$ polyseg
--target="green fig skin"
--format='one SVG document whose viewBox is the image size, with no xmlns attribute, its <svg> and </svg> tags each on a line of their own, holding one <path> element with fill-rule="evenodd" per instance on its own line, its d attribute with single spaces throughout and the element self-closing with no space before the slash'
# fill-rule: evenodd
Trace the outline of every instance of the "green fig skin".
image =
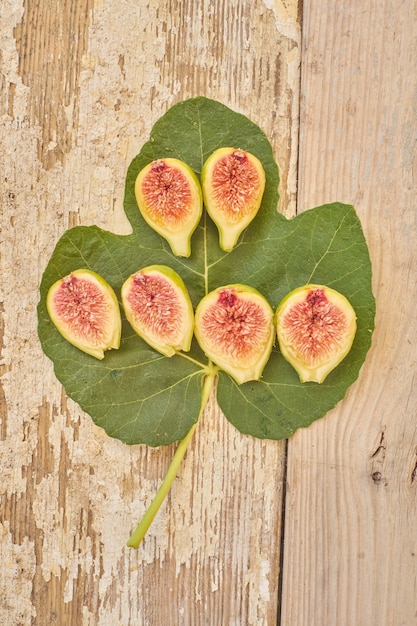
<svg viewBox="0 0 417 626">
<path fill-rule="evenodd" d="M 356 332 L 356 314 L 352 306 L 344 295 L 324 285 L 308 284 L 292 290 L 278 305 L 275 316 L 275 320 L 278 342 L 282 356 L 294 367 L 302 383 L 309 382 L 323 383 L 330 372 L 337 367 L 350 351 Z"/>
<path fill-rule="evenodd" d="M 273 310 L 265 298 L 254 288 L 240 284 L 232 284 L 218 288 L 207 295 L 200 301 L 195 313 L 195 325 L 194 332 L 198 343 L 209 359 L 226 372 L 239 384 L 260 379 L 264 368 L 270 356 L 274 342 L 275 332 L 273 321 Z"/>
<path fill-rule="evenodd" d="M 241 233 L 255 217 L 260 207 L 266 183 L 265 171 L 259 159 L 247 151 L 230 147 L 223 147 L 213 152 L 204 163 L 201 175 L 201 180 L 204 204 L 208 213 L 218 228 L 219 234 L 219 245 L 225 251 L 230 251 L 234 248 Z"/>
<path fill-rule="evenodd" d="M 191 237 L 199 222 L 202 214 L 203 203 L 200 182 L 193 170 L 181 160 L 173 158 L 166 158 L 152 161 L 139 172 L 135 182 L 135 195 L 139 210 L 143 217 L 150 227 L 167 240 L 175 256 L 189 257 L 191 253 Z"/>
<path fill-rule="evenodd" d="M 46 305 L 49 316 L 59 332 L 68 342 L 84 352 L 100 360 L 104 358 L 105 351 L 119 348 L 121 336 L 121 319 L 119 306 L 115 293 L 111 287 L 99 274 L 87 269 L 77 269 L 67 276 L 55 282 L 49 289 L 46 300 Z"/>
<path fill-rule="evenodd" d="M 137 334 L 153 348 L 167 357 L 171 357 L 180 351 L 189 352 L 193 335 L 194 315 L 192 304 L 186 287 L 182 279 L 172 268 L 162 265 L 151 265 L 135 272 L 124 282 L 121 292 L 122 304 L 128 321 Z"/>
</svg>

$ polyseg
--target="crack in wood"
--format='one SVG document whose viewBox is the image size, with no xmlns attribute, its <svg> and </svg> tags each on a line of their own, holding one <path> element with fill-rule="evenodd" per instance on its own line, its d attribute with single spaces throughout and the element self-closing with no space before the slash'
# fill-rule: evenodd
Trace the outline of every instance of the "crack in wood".
<svg viewBox="0 0 417 626">
<path fill-rule="evenodd" d="M 385 428 L 381 433 L 379 443 L 377 447 L 373 453 L 372 453 L 370 458 L 372 459 L 378 457 L 382 457 L 382 461 L 385 457 L 386 448 L 385 437 Z"/>
<path fill-rule="evenodd" d="M 387 447 L 385 436 L 385 429 L 384 427 L 380 434 L 380 437 L 377 445 L 374 451 L 370 456 L 371 466 L 370 471 L 370 475 L 374 484 L 378 486 L 383 485 L 387 487 L 388 483 L 384 476 L 383 467 L 385 459 Z"/>
<path fill-rule="evenodd" d="M 417 457 L 415 463 L 415 464 L 413 469 L 411 473 L 411 484 L 417 483 Z M 416 458 L 417 456 L 417 450 L 416 452 Z"/>
</svg>

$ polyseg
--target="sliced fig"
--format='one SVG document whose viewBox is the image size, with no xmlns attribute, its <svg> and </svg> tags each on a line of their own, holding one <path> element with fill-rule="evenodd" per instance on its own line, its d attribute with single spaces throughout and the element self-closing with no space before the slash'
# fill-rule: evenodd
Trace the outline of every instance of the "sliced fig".
<svg viewBox="0 0 417 626">
<path fill-rule="evenodd" d="M 70 343 L 81 350 L 99 359 L 103 359 L 105 351 L 113 348 L 118 349 L 120 345 L 121 329 L 121 319 L 119 306 L 115 293 L 109 284 L 99 274 L 87 269 L 78 269 L 53 284 L 48 291 L 46 302 L 48 312 L 53 323 L 64 338 Z"/>
<path fill-rule="evenodd" d="M 259 159 L 250 153 L 243 150 L 230 147 L 225 147 L 217 150 L 210 155 L 203 166 L 201 175 L 204 203 L 208 213 L 215 223 L 219 231 L 219 243 L 221 248 L 226 251 L 232 250 L 236 243 L 240 234 L 255 217 L 260 207 L 266 181 L 264 169 Z"/>
<path fill-rule="evenodd" d="M 190 237 L 198 225 L 202 212 L 202 193 L 199 181 L 193 170 L 183 161 L 173 158 L 166 158 L 153 161 L 140 171 L 135 181 L 135 195 L 139 209 L 144 219 L 154 230 L 168 241 L 174 254 L 178 256 L 189 257 L 191 252 Z"/>
<path fill-rule="evenodd" d="M 356 313 L 347 298 L 340 293 L 326 286 L 313 284 L 309 284 L 291 291 L 281 302 L 277 308 L 276 315 L 276 323 L 279 346 L 283 356 L 296 370 L 302 382 L 314 381 L 321 384 L 330 372 L 343 360 L 350 351 L 356 332 Z"/>
<path fill-rule="evenodd" d="M 266 299 L 256 290 L 248 286 L 237 284 L 233 284 L 217 288 L 202 299 L 197 307 L 195 315 L 195 334 L 201 348 L 212 361 L 229 374 L 240 384 L 252 380 L 259 380 L 271 353 L 275 333 L 273 321 L 273 311 Z"/>
<path fill-rule="evenodd" d="M 121 294 L 123 306 L 127 319 L 137 334 L 156 350 L 169 358 L 179 351 L 189 351 L 193 333 L 194 316 L 192 304 L 186 287 L 180 276 L 168 266 L 158 265 L 153 265 L 144 268 L 131 275 L 123 284 Z"/>
</svg>

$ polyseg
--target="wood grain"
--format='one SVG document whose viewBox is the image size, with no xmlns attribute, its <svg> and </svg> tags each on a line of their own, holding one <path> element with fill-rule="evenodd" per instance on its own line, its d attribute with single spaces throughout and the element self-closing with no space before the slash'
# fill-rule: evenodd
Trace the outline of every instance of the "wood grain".
<svg viewBox="0 0 417 626">
<path fill-rule="evenodd" d="M 307 430 L 300 430 L 289 442 L 288 479 L 285 522 L 282 626 L 385 625 L 396 626 L 417 624 L 417 566 L 416 505 L 417 501 L 416 360 L 416 215 L 415 192 L 417 177 L 417 79 L 415 69 L 417 49 L 416 6 L 412 1 L 373 0 L 367 3 L 357 0 L 347 3 L 307 3 L 304 8 L 303 31 L 298 205 L 300 211 L 335 199 L 356 205 L 369 245 L 374 275 L 373 287 L 377 303 L 376 329 L 372 348 L 359 379 L 336 410 Z"/>
<path fill-rule="evenodd" d="M 130 232 L 122 205 L 125 174 L 130 161 L 148 138 L 152 125 L 173 103 L 199 94 L 214 98 L 253 119 L 270 138 L 282 173 L 280 209 L 288 215 L 295 214 L 300 54 L 300 23 L 297 2 L 161 0 L 157 2 L 90 0 L 51 2 L 47 0 L 3 1 L 0 17 L 1 42 L 0 67 L 2 257 L 2 307 L 0 463 L 0 623 L 9 626 L 33 624 L 127 625 L 192 624 L 274 624 L 277 616 L 282 496 L 285 444 L 243 437 L 228 424 L 212 399 L 169 497 L 139 551 L 128 549 L 124 544 L 162 481 L 176 446 L 153 450 L 142 446 L 129 447 L 107 437 L 63 392 L 37 340 L 36 309 L 41 274 L 59 237 L 69 226 L 93 223 L 118 233 Z"/>
<path fill-rule="evenodd" d="M 296 0 L 160 1 L 62 0 L 3 0 L 0 12 L 0 200 L 1 213 L 0 398 L 0 625 L 55 624 L 154 626 L 158 625 L 409 626 L 417 624 L 416 506 L 417 472 L 415 309 L 416 261 L 415 189 L 417 176 L 416 6 L 413 0 L 353 0 L 349 3 L 303 3 L 303 49 L 300 45 L 300 9 Z M 335 411 L 289 439 L 286 475 L 286 444 L 241 437 L 225 419 L 212 398 L 169 496 L 139 551 L 127 549 L 124 542 L 148 505 L 168 467 L 175 448 L 129 447 L 107 437 L 64 393 L 40 347 L 36 327 L 36 307 L 41 274 L 60 235 L 74 224 L 95 224 L 118 233 L 130 232 L 122 207 L 125 171 L 146 140 L 154 122 L 175 102 L 201 94 L 221 101 L 258 123 L 270 139 L 282 174 L 280 210 L 290 216 L 319 204 L 337 200 L 354 204 L 362 221 L 373 264 L 377 316 L 373 345 L 359 378 Z M 282 512 L 285 516 L 283 566 L 280 573 Z"/>
<path fill-rule="evenodd" d="M 87 50 L 89 20 L 93 5 L 93 0 L 80 0 L 75 3 L 70 0 L 58 0 L 54 2 L 37 2 L 25 0 L 22 21 L 13 29 L 19 59 L 18 72 L 24 85 L 30 88 L 28 95 L 27 114 L 30 126 L 41 125 L 41 135 L 38 141 L 38 158 L 47 169 L 53 166 L 57 160 L 64 164 L 65 156 L 71 149 L 73 138 L 77 134 L 79 105 L 79 77 L 83 56 Z M 13 118 L 13 106 L 15 82 L 9 92 L 9 115 Z"/>
</svg>

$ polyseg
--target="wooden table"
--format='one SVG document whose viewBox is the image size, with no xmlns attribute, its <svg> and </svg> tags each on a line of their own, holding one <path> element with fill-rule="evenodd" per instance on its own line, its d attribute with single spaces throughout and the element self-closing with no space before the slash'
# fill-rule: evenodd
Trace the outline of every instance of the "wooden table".
<svg viewBox="0 0 417 626">
<path fill-rule="evenodd" d="M 2 0 L 0 11 L 1 124 L 0 171 L 2 222 L 2 344 L 0 426 L 0 625 L 161 626 L 168 625 L 411 626 L 417 624 L 416 237 L 417 137 L 417 24 L 415 0 L 353 0 L 345 2 L 282 0 L 158 0 L 154 2 L 133 0 Z M 153 123 L 175 102 L 198 95 L 208 96 L 251 118 L 269 137 L 282 175 L 280 210 L 289 216 L 326 202 L 339 201 L 355 204 L 369 245 L 377 313 L 373 344 L 359 378 L 343 401 L 325 417 L 283 442 L 261 441 L 239 434 L 223 417 L 212 398 L 169 496 L 139 551 L 126 548 L 126 539 L 152 498 L 172 458 L 175 445 L 157 449 L 125 445 L 108 437 L 65 395 L 37 338 L 36 306 L 41 275 L 59 237 L 70 225 L 95 224 L 118 233 L 130 232 L 122 204 L 126 168 L 148 138 Z"/>
</svg>

